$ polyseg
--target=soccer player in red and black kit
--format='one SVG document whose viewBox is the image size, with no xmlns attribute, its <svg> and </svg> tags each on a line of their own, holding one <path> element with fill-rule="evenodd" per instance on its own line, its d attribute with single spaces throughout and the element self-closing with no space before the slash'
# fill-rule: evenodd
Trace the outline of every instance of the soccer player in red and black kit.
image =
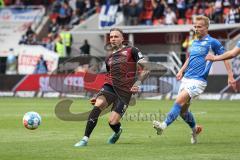
<svg viewBox="0 0 240 160">
<path fill-rule="evenodd" d="M 109 119 L 109 125 L 115 133 L 109 138 L 108 143 L 111 144 L 115 144 L 119 138 L 122 132 L 121 124 L 120 121 L 126 110 L 130 101 L 132 94 L 138 92 L 140 83 L 148 76 L 149 72 L 146 68 L 144 64 L 146 64 L 144 59 L 141 53 L 137 48 L 129 46 L 125 46 L 123 43 L 124 39 L 124 35 L 122 30 L 118 28 L 112 28 L 110 31 L 110 43 L 111 53 L 107 56 L 106 61 L 105 60 L 108 73 L 106 81 L 102 88 L 97 95 L 93 110 L 90 112 L 87 123 L 84 136 L 79 142 L 75 144 L 75 147 L 80 147 L 87 146 L 88 140 L 91 134 L 97 123 L 100 113 L 106 108 L 111 105 L 112 105 L 111 113 Z M 139 65 L 141 68 L 141 73 L 138 72 Z"/>
</svg>

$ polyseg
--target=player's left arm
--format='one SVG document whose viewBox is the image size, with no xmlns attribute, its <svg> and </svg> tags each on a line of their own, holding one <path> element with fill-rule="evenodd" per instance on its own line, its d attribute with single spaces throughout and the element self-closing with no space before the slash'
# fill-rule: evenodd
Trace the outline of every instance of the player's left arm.
<svg viewBox="0 0 240 160">
<path fill-rule="evenodd" d="M 236 80 L 235 80 L 233 75 L 232 68 L 228 60 L 224 60 L 224 62 L 228 75 L 228 85 L 232 86 L 235 91 L 236 89 Z M 220 55 L 222 55 L 223 54 L 225 50 L 221 43 L 219 41 L 215 40 L 214 42 L 213 40 L 212 48 L 215 54 Z"/>
<path fill-rule="evenodd" d="M 232 86 L 233 89 L 236 90 L 236 80 L 234 78 L 231 65 L 229 62 L 229 60 L 224 60 L 224 62 L 228 75 L 228 85 Z"/>
<path fill-rule="evenodd" d="M 131 89 L 131 92 L 135 93 L 139 91 L 139 87 L 144 80 L 149 76 L 150 71 L 147 65 L 147 61 L 144 58 L 142 54 L 137 48 L 133 48 L 133 49 L 132 53 L 134 58 L 137 63 L 137 80 L 134 84 Z M 139 68 L 141 68 L 140 72 L 139 69 Z"/>
<path fill-rule="evenodd" d="M 146 63 L 147 65 L 147 61 L 143 59 L 140 59 L 137 63 L 139 69 L 140 66 L 141 70 L 139 71 L 138 69 L 137 72 L 139 73 L 137 77 L 137 80 L 134 84 L 131 89 L 131 92 L 135 93 L 139 91 L 139 87 L 142 83 L 149 75 L 150 72 L 149 69 L 148 70 Z"/>
</svg>

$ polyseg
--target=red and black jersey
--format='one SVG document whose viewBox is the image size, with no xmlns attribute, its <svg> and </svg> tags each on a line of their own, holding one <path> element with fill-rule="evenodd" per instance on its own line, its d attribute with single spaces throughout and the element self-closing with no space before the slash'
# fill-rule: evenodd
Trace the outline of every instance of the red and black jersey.
<svg viewBox="0 0 240 160">
<path fill-rule="evenodd" d="M 140 59 L 144 59 L 141 53 L 137 48 L 133 47 L 125 47 L 120 50 L 116 52 L 113 53 L 107 57 L 105 61 L 108 73 L 108 79 L 107 83 L 112 85 L 117 92 L 121 95 L 123 95 L 120 93 L 130 93 L 130 90 L 136 80 L 137 70 L 137 63 Z"/>
</svg>

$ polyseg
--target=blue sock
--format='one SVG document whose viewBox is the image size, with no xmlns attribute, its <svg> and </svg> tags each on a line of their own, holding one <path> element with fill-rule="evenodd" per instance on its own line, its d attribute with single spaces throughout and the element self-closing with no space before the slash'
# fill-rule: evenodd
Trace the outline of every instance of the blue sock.
<svg viewBox="0 0 240 160">
<path fill-rule="evenodd" d="M 194 128 L 196 124 L 195 121 L 193 114 L 189 111 L 187 111 L 187 112 L 181 115 L 182 119 L 188 124 L 190 128 Z"/>
<path fill-rule="evenodd" d="M 167 125 L 167 126 L 171 124 L 178 116 L 180 113 L 182 107 L 177 103 L 175 103 L 172 108 L 170 112 L 168 114 L 165 120 L 165 122 Z"/>
</svg>

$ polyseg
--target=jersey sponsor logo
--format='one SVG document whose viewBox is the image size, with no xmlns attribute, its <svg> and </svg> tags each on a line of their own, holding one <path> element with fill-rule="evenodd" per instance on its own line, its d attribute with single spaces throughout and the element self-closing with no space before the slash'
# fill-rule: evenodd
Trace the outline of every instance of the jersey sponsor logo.
<svg viewBox="0 0 240 160">
<path fill-rule="evenodd" d="M 199 54 L 206 54 L 207 50 L 205 47 L 201 46 L 192 46 L 190 50 L 190 52 L 195 52 Z"/>
<path fill-rule="evenodd" d="M 144 57 L 143 56 L 141 52 L 138 52 L 138 55 L 140 59 Z"/>
</svg>

